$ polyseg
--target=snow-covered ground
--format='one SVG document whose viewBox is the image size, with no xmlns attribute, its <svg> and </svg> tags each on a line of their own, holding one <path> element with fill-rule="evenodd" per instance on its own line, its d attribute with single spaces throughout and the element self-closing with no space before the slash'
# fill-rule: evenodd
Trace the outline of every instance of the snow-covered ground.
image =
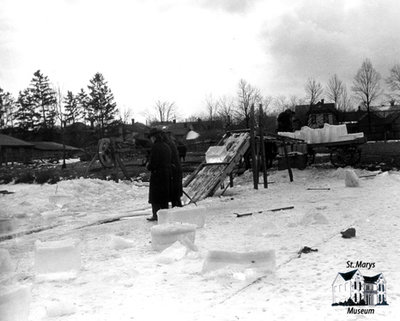
<svg viewBox="0 0 400 321">
<path fill-rule="evenodd" d="M 397 320 L 400 310 L 400 172 L 388 172 L 361 178 L 359 187 L 345 187 L 343 169 L 315 168 L 294 171 L 294 182 L 289 182 L 287 171 L 271 171 L 269 176 L 270 188 L 253 190 L 251 174 L 247 172 L 234 180 L 236 185 L 221 196 L 216 195 L 198 203 L 207 208 L 206 225 L 196 231 L 197 252 L 191 251 L 183 258 L 167 262 L 151 246 L 150 228 L 156 223 L 146 222 L 144 214 L 149 213 L 147 200 L 148 186 L 144 184 L 84 179 L 62 181 L 55 185 L 0 185 L 0 189 L 15 193 L 0 195 L 0 218 L 14 218 L 15 233 L 44 228 L 38 233 L 25 234 L 0 242 L 0 248 L 9 252 L 13 267 L 11 272 L 1 271 L 0 292 L 23 284 L 31 287 L 30 321 L 47 320 L 266 320 Z M 374 307 L 374 315 L 347 315 L 347 307 L 332 307 L 332 284 L 338 272 L 349 272 L 347 261 L 375 263 L 373 269 L 359 268 L 364 275 L 383 273 L 387 283 L 387 299 L 389 306 Z M 34 270 L 34 253 L 35 241 L 69 240 L 79 240 L 82 266 L 78 274 L 69 278 L 48 280 L 38 277 Z M 275 250 L 276 268 L 274 273 L 244 267 L 231 266 L 207 273 L 200 273 L 208 250 L 221 250 L 241 252 L 261 250 Z M 354 238 L 344 240 L 339 232 L 354 226 L 358 235 Z M 129 215 L 138 215 L 105 224 L 91 224 L 97 221 Z M 299 256 L 298 252 L 304 245 L 319 250 Z M 267 210 L 290 206 L 295 208 L 275 212 Z M 367 171 L 355 170 L 359 176 L 372 175 Z M 126 247 L 115 241 L 117 236 L 125 240 Z M 250 213 L 254 214 L 238 218 L 235 213 Z"/>
</svg>

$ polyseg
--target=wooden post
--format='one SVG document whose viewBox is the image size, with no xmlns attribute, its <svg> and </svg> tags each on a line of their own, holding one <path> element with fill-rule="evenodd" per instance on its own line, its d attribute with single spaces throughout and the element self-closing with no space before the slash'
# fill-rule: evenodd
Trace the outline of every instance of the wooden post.
<svg viewBox="0 0 400 321">
<path fill-rule="evenodd" d="M 263 169 L 263 184 L 264 188 L 268 188 L 267 171 L 267 166 L 265 149 L 264 140 L 264 134 L 263 119 L 263 115 L 262 104 L 260 104 L 259 107 L 259 133 L 260 137 L 261 155 L 261 165 Z"/>
<path fill-rule="evenodd" d="M 286 144 L 286 140 L 284 138 L 283 140 L 283 146 L 285 158 L 288 171 L 290 179 L 290 182 L 294 181 L 293 180 L 293 175 L 292 170 L 290 165 L 290 161 L 288 156 Z"/>
<path fill-rule="evenodd" d="M 257 163 L 256 154 L 255 137 L 254 132 L 255 128 L 254 123 L 254 104 L 251 105 L 250 114 L 250 141 L 251 145 L 252 163 L 253 179 L 254 189 L 258 189 L 258 174 Z"/>
</svg>

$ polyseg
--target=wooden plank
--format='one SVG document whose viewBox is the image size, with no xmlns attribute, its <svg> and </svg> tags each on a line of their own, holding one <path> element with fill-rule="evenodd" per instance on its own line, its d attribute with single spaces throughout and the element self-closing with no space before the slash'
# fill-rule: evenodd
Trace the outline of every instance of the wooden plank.
<svg viewBox="0 0 400 321">
<path fill-rule="evenodd" d="M 265 148 L 264 142 L 265 142 L 264 138 L 264 134 L 263 115 L 262 104 L 260 104 L 259 107 L 259 127 L 260 137 L 261 157 L 261 165 L 263 169 L 263 184 L 264 188 L 268 188 L 267 168 L 267 166 Z"/>
<path fill-rule="evenodd" d="M 258 169 L 256 155 L 256 151 L 254 130 L 254 104 L 251 105 L 250 114 L 250 143 L 251 147 L 252 163 L 253 183 L 253 185 L 254 189 L 258 189 Z"/>
</svg>

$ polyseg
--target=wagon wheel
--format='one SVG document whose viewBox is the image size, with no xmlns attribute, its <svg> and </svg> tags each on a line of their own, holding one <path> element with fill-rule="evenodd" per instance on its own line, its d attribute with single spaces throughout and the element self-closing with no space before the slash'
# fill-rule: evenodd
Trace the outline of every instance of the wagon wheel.
<svg viewBox="0 0 400 321">
<path fill-rule="evenodd" d="M 338 148 L 331 150 L 330 159 L 332 164 L 337 167 L 341 167 L 350 166 L 354 165 L 360 161 L 361 155 L 361 151 L 359 148 L 352 146 L 348 147 Z"/>
<path fill-rule="evenodd" d="M 109 168 L 113 167 L 114 165 L 114 156 L 112 152 L 111 143 L 109 138 L 104 138 L 99 140 L 98 147 L 98 155 L 100 162 L 104 167 Z"/>
</svg>

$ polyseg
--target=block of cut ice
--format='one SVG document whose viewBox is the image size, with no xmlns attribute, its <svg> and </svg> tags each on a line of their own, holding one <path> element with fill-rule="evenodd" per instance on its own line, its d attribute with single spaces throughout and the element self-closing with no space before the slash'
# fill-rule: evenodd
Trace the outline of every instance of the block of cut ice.
<svg viewBox="0 0 400 321">
<path fill-rule="evenodd" d="M 70 302 L 66 301 L 57 301 L 49 303 L 46 307 L 47 315 L 47 317 L 52 318 L 67 316 L 75 313 L 76 312 L 76 308 L 74 304 Z"/>
<path fill-rule="evenodd" d="M 169 264 L 175 261 L 178 261 L 184 258 L 188 251 L 187 247 L 177 240 L 176 242 L 172 244 L 172 245 L 165 249 L 160 253 L 156 259 L 157 262 L 165 264 Z"/>
<path fill-rule="evenodd" d="M 183 207 L 177 207 L 169 209 L 162 209 L 157 212 L 158 218 L 158 224 L 165 224 L 175 222 L 195 224 L 199 228 L 203 227 L 205 223 L 206 209 L 204 206 L 199 206 L 190 205 Z"/>
<path fill-rule="evenodd" d="M 364 137 L 364 133 L 360 132 L 362 133 L 354 133 L 343 135 L 338 137 L 338 141 L 340 141 L 353 140 L 358 138 L 362 138 Z"/>
<path fill-rule="evenodd" d="M 202 271 L 203 273 L 227 267 L 238 267 L 242 269 L 251 268 L 258 269 L 264 271 L 275 271 L 275 250 L 266 250 L 264 251 L 238 252 L 220 251 L 209 251 L 206 257 L 204 262 Z"/>
<path fill-rule="evenodd" d="M 207 163 L 219 163 L 224 162 L 225 159 L 228 153 L 225 145 L 221 146 L 210 146 L 207 151 L 205 157 Z"/>
<path fill-rule="evenodd" d="M 31 300 L 31 286 L 14 285 L 7 287 L 0 287 L 0 319 L 3 321 L 27 321 L 29 317 L 30 304 Z"/>
<path fill-rule="evenodd" d="M 50 203 L 60 208 L 64 207 L 69 203 L 73 202 L 74 200 L 75 199 L 71 196 L 67 195 L 50 195 L 49 198 L 49 203 Z"/>
<path fill-rule="evenodd" d="M 330 141 L 335 142 L 333 141 L 338 141 L 345 140 L 347 139 L 343 139 L 342 136 L 346 136 L 347 134 L 347 129 L 346 125 L 330 125 L 329 128 Z"/>
<path fill-rule="evenodd" d="M 300 131 L 301 132 L 301 136 L 304 141 L 308 143 L 311 143 L 311 137 L 313 129 L 307 126 L 303 126 Z"/>
<path fill-rule="evenodd" d="M 278 132 L 277 134 L 281 136 L 289 137 L 291 138 L 295 138 L 295 136 L 293 132 Z"/>
<path fill-rule="evenodd" d="M 0 249 L 0 275 L 11 272 L 14 270 L 14 265 L 12 261 L 11 260 L 8 250 L 4 249 Z"/>
<path fill-rule="evenodd" d="M 332 139 L 332 134 L 331 125 L 327 123 L 325 123 L 323 128 L 322 129 L 323 132 L 322 137 L 322 143 L 330 142 Z"/>
<path fill-rule="evenodd" d="M 8 234 L 14 231 L 15 229 L 15 220 L 11 218 L 0 218 L 0 234 Z"/>
<path fill-rule="evenodd" d="M 133 247 L 134 243 L 132 240 L 121 237 L 116 235 L 112 235 L 110 238 L 110 247 L 117 250 L 120 250 Z"/>
<path fill-rule="evenodd" d="M 152 248 L 157 251 L 161 251 L 165 249 L 170 246 L 177 241 L 186 239 L 192 243 L 194 243 L 195 238 L 195 234 L 197 226 L 193 224 L 183 223 L 167 223 L 169 224 L 156 225 L 151 228 L 151 232 Z"/>
<path fill-rule="evenodd" d="M 345 171 L 345 186 L 348 187 L 358 187 L 359 185 L 359 179 L 357 175 L 354 171 L 355 170 L 349 170 L 349 169 Z"/>
<path fill-rule="evenodd" d="M 35 242 L 34 261 L 35 271 L 40 274 L 75 271 L 77 271 L 81 268 L 80 248 L 79 241 L 71 239 L 66 240 L 42 242 L 39 240 Z"/>
</svg>

